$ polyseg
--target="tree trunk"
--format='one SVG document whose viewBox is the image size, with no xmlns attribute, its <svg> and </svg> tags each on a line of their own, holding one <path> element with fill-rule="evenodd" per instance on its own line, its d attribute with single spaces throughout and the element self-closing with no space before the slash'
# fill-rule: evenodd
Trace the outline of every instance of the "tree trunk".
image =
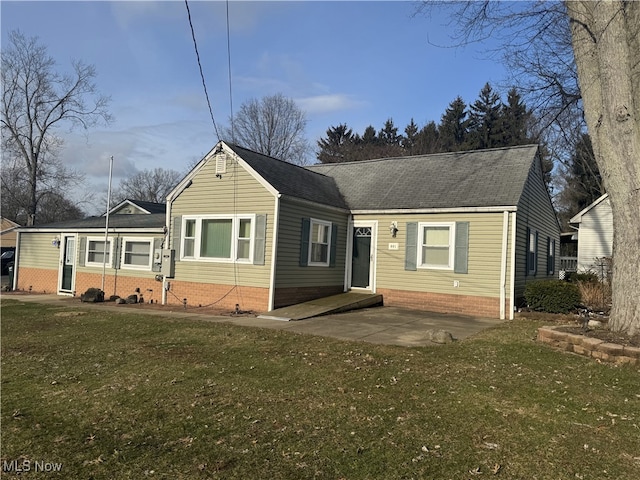
<svg viewBox="0 0 640 480">
<path fill-rule="evenodd" d="M 640 332 L 640 50 L 640 2 L 628 2 L 617 0 L 601 1 L 566 1 L 571 22 L 572 40 L 587 124 L 597 162 L 611 203 L 614 229 L 613 250 L 612 306 L 610 324 L 612 330 L 634 335 Z"/>
</svg>

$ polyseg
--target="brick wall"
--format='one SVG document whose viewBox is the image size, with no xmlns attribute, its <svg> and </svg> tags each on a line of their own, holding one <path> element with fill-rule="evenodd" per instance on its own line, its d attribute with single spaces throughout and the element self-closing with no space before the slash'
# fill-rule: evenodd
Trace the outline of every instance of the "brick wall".
<svg viewBox="0 0 640 480">
<path fill-rule="evenodd" d="M 170 288 L 166 296 L 168 305 L 183 305 L 183 299 L 187 298 L 187 305 L 194 306 L 206 306 L 219 307 L 226 310 L 234 311 L 236 303 L 241 311 L 265 312 L 268 310 L 269 296 L 269 289 L 265 288 L 242 286 L 225 285 L 169 280 Z"/>
<path fill-rule="evenodd" d="M 459 295 L 455 295 L 426 292 L 405 291 L 388 289 L 378 289 L 376 293 L 383 294 L 384 306 L 392 306 L 445 313 L 453 313 L 474 316 L 480 316 L 494 318 L 500 318 L 500 298 Z M 506 313 L 508 316 L 508 302 L 506 302 Z"/>
<path fill-rule="evenodd" d="M 18 272 L 18 281 L 17 290 L 28 291 L 30 290 L 35 293 L 56 293 L 58 284 L 58 269 L 44 269 L 28 267 L 19 267 Z"/>
</svg>

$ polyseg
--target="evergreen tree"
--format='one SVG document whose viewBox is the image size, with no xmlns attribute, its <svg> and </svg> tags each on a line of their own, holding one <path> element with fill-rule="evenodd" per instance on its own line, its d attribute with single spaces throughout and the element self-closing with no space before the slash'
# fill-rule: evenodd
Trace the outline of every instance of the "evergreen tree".
<svg viewBox="0 0 640 480">
<path fill-rule="evenodd" d="M 350 161 L 349 156 L 354 149 L 354 144 L 355 138 L 350 128 L 344 123 L 334 127 L 330 127 L 326 132 L 326 138 L 321 138 L 317 143 L 320 150 L 317 155 L 317 159 L 322 163 L 334 163 Z"/>
<path fill-rule="evenodd" d="M 441 118 L 440 126 L 438 128 L 440 140 L 443 151 L 457 151 L 461 150 L 467 138 L 467 119 L 466 104 L 459 95 L 455 100 L 452 101 Z"/>
<path fill-rule="evenodd" d="M 416 143 L 415 154 L 429 154 L 442 152 L 442 142 L 440 136 L 440 132 L 435 122 L 431 121 L 422 128 L 418 134 Z"/>
<path fill-rule="evenodd" d="M 503 132 L 504 125 L 501 119 L 502 103 L 499 96 L 492 88 L 488 82 L 480 91 L 479 98 L 470 106 L 469 115 L 469 134 L 466 148 L 470 150 L 491 148 L 504 145 Z"/>
<path fill-rule="evenodd" d="M 418 127 L 415 123 L 413 117 L 409 124 L 404 129 L 405 134 L 402 140 L 401 145 L 406 155 L 413 155 L 417 153 L 415 153 L 419 130 Z"/>
<path fill-rule="evenodd" d="M 502 146 L 510 146 L 523 145 L 537 142 L 529 136 L 529 125 L 532 118 L 532 112 L 528 109 L 515 88 L 510 89 L 507 95 L 507 103 L 502 107 L 501 116 L 503 139 Z"/>
</svg>

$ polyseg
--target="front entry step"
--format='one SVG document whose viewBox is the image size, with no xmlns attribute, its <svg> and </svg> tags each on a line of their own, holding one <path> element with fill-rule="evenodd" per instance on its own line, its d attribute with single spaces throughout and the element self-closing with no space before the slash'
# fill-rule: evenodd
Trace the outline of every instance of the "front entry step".
<svg viewBox="0 0 640 480">
<path fill-rule="evenodd" d="M 343 293 L 277 309 L 258 316 L 258 318 L 286 321 L 299 320 L 335 313 L 381 305 L 383 304 L 383 297 L 379 294 L 373 294 L 349 292 Z"/>
</svg>

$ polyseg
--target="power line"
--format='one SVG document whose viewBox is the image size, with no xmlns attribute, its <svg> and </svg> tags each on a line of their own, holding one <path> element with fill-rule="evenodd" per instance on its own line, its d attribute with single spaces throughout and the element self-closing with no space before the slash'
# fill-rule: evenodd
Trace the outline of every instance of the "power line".
<svg viewBox="0 0 640 480">
<path fill-rule="evenodd" d="M 227 43 L 228 65 L 229 96 L 230 106 L 231 137 L 233 143 L 236 143 L 235 137 L 234 126 L 233 108 L 232 91 L 231 64 L 230 36 L 229 15 L 229 0 L 226 0 L 226 12 L 227 34 Z"/>
<path fill-rule="evenodd" d="M 207 89 L 202 67 L 198 50 L 193 26 L 189 9 L 188 0 L 185 0 L 185 4 L 188 16 L 188 19 L 190 27 L 199 70 L 206 99 L 214 129 L 218 141 L 220 141 L 220 137 L 213 113 Z"/>
</svg>

